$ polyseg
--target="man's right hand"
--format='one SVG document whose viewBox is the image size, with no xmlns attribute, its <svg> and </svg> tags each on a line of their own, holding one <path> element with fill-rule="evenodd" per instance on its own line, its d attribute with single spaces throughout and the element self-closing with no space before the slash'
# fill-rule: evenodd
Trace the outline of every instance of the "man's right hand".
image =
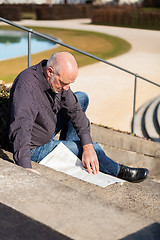
<svg viewBox="0 0 160 240">
<path fill-rule="evenodd" d="M 93 144 L 86 144 L 88 145 L 84 145 L 83 147 L 82 162 L 84 167 L 87 168 L 88 171 L 91 175 L 92 173 L 96 175 L 97 173 L 98 175 L 99 169 L 99 164 L 98 160 L 97 155 L 93 147 Z"/>
</svg>

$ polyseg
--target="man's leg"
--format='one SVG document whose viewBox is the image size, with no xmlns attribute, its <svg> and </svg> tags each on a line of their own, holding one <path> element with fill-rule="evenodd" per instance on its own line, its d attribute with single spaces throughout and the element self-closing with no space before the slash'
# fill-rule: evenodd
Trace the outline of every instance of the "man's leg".
<svg viewBox="0 0 160 240">
<path fill-rule="evenodd" d="M 52 139 L 51 141 L 42 146 L 38 147 L 35 149 L 31 150 L 31 160 L 35 162 L 39 162 L 46 156 L 61 142 L 77 156 L 80 158 L 81 158 L 82 152 L 82 147 L 80 141 L 68 141 L 56 140 Z"/>
</svg>

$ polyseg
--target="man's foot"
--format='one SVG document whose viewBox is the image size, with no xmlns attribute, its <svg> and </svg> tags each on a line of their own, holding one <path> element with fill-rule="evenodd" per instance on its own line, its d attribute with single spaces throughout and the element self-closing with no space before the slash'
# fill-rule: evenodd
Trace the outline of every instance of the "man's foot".
<svg viewBox="0 0 160 240">
<path fill-rule="evenodd" d="M 120 171 L 117 177 L 130 182 L 140 182 L 146 179 L 149 172 L 149 170 L 145 168 L 132 168 L 122 165 L 120 165 Z"/>
</svg>

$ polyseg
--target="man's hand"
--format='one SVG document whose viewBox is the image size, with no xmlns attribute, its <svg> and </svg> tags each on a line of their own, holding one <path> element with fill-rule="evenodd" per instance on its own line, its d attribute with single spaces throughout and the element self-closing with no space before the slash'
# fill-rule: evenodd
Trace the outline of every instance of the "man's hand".
<svg viewBox="0 0 160 240">
<path fill-rule="evenodd" d="M 26 170 L 28 170 L 39 175 L 41 175 L 37 170 L 30 168 L 26 168 Z"/>
<path fill-rule="evenodd" d="M 98 160 L 97 155 L 93 147 L 93 144 L 86 144 L 88 145 L 84 145 L 83 147 L 82 162 L 84 167 L 86 167 L 89 173 L 92 174 L 93 171 L 93 174 L 98 174 L 99 170 L 99 164 Z"/>
</svg>

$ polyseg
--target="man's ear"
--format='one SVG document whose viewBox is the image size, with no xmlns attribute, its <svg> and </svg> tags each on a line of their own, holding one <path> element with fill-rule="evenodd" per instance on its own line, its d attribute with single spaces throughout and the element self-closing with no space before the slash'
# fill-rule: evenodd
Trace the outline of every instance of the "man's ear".
<svg viewBox="0 0 160 240">
<path fill-rule="evenodd" d="M 50 78 L 51 77 L 54 75 L 54 69 L 51 65 L 50 68 L 49 66 L 47 70 L 47 74 Z"/>
</svg>

